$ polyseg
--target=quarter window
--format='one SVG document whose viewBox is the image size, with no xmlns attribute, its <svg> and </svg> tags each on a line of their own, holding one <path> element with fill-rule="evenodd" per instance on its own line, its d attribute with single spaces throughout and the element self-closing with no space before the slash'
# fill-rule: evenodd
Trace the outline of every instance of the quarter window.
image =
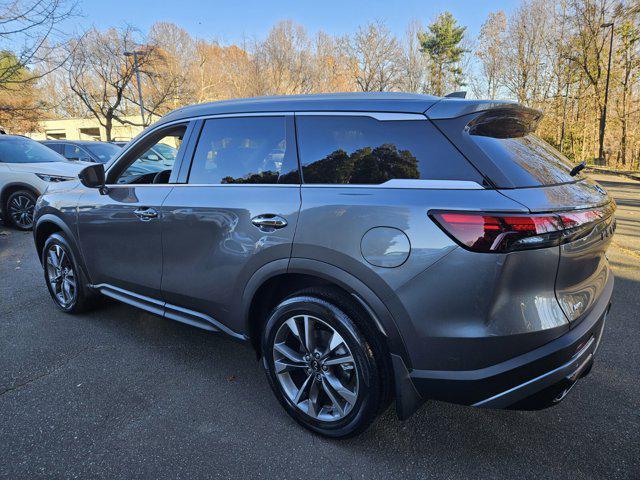
<svg viewBox="0 0 640 480">
<path fill-rule="evenodd" d="M 393 179 L 468 180 L 482 183 L 483 178 L 435 127 L 427 120 L 382 121 L 366 116 L 309 116 L 299 115 L 296 120 L 304 184 L 380 184 Z"/>
<path fill-rule="evenodd" d="M 298 183 L 298 166 L 291 133 L 293 129 L 292 119 L 284 116 L 258 117 L 240 117 L 213 119 L 207 120 L 203 127 L 194 156 L 188 182 L 192 184 L 263 184 Z"/>
</svg>

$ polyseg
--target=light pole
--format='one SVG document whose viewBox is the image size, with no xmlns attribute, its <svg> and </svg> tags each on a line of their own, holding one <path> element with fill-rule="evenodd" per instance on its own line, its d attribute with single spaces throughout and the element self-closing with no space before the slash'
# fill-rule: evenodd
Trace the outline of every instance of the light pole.
<svg viewBox="0 0 640 480">
<path fill-rule="evenodd" d="M 144 108 L 139 71 L 138 56 L 146 55 L 144 51 L 137 51 L 125 51 L 124 54 L 127 57 L 133 57 L 134 65 L 134 71 L 135 71 L 137 87 L 139 99 L 140 111 L 142 122 L 143 129 L 145 127 L 145 123 Z"/>
<path fill-rule="evenodd" d="M 606 121 L 608 97 L 610 73 L 612 53 L 614 29 L 614 22 L 610 22 L 601 25 L 600 28 L 611 28 L 610 39 L 610 45 L 608 57 L 608 65 L 606 78 L 605 93 L 604 104 L 602 114 L 600 121 L 599 140 L 599 151 L 598 158 L 600 162 L 604 162 L 604 138 L 606 125 Z"/>
</svg>

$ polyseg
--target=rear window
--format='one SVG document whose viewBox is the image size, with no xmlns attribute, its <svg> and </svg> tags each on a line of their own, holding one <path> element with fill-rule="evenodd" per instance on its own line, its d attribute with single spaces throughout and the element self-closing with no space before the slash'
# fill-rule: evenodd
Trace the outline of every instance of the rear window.
<svg viewBox="0 0 640 480">
<path fill-rule="evenodd" d="M 569 160 L 553 147 L 538 137 L 532 134 L 528 134 L 524 136 L 508 138 L 496 138 L 488 136 L 474 135 L 468 135 L 516 187 L 531 187 L 552 185 L 573 182 L 581 178 L 581 174 L 571 177 L 570 172 L 573 166 Z"/>
<path fill-rule="evenodd" d="M 98 158 L 101 163 L 105 163 L 109 161 L 116 155 L 121 151 L 121 147 L 113 144 L 107 143 L 96 143 L 94 144 L 87 144 L 86 147 L 90 152 Z"/>
<path fill-rule="evenodd" d="M 307 116 L 301 115 L 296 118 L 300 156 L 304 184 L 379 184 L 395 179 L 461 180 L 474 181 L 482 185 L 483 178 L 430 122 L 417 120 L 405 121 L 382 121 L 366 116 Z"/>
</svg>

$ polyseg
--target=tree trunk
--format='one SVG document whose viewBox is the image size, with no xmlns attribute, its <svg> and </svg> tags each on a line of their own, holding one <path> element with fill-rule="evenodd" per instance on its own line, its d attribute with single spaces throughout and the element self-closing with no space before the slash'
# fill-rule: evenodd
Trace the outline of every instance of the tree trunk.
<svg viewBox="0 0 640 480">
<path fill-rule="evenodd" d="M 105 123 L 104 128 L 105 126 L 105 131 L 106 141 L 108 142 L 112 141 L 112 126 L 113 119 L 110 115 L 105 118 Z"/>
</svg>

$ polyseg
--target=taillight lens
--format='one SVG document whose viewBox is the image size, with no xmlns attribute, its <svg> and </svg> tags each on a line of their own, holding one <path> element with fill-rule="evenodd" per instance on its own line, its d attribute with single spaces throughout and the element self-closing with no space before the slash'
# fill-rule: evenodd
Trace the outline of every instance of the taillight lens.
<svg viewBox="0 0 640 480">
<path fill-rule="evenodd" d="M 608 206 L 602 208 L 554 214 L 495 214 L 471 212 L 454 212 L 432 211 L 429 215 L 441 228 L 459 244 L 471 250 L 481 252 L 506 252 L 555 246 L 577 238 L 588 233 L 595 223 L 611 215 L 614 207 Z"/>
</svg>

